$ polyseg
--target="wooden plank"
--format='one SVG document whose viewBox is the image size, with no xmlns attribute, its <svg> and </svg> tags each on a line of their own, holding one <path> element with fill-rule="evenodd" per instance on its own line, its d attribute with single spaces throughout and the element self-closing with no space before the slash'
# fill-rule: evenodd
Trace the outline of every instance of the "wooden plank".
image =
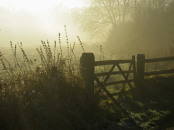
<svg viewBox="0 0 174 130">
<path fill-rule="evenodd" d="M 145 76 L 154 75 L 163 74 L 174 73 L 174 69 L 171 69 L 167 70 L 163 70 L 157 71 L 145 72 L 144 74 Z"/>
<path fill-rule="evenodd" d="M 144 77 L 145 63 L 145 55 L 143 54 L 138 54 L 137 57 L 137 77 L 136 81 L 137 83 L 136 87 L 141 87 L 139 86 L 144 87 Z"/>
<path fill-rule="evenodd" d="M 135 70 L 131 70 L 129 71 L 121 71 L 123 72 L 117 71 L 111 72 L 110 75 L 113 75 L 125 73 L 133 73 L 134 71 Z M 99 76 L 104 76 L 108 75 L 109 72 L 104 72 L 102 73 L 97 73 L 94 75 Z"/>
<path fill-rule="evenodd" d="M 93 53 L 82 53 L 82 56 L 80 58 L 80 63 L 81 67 L 80 70 L 81 76 L 82 76 L 85 83 L 86 95 L 85 95 L 87 99 L 90 99 L 93 95 L 94 97 L 94 64 L 95 58 Z M 92 96 L 89 98 L 89 96 L 89 95 Z"/>
<path fill-rule="evenodd" d="M 122 109 L 122 107 L 116 100 L 109 92 L 99 80 L 96 76 L 94 76 L 94 80 L 97 82 L 100 87 L 102 87 L 102 88 L 105 92 L 111 99 L 117 107 L 119 111 L 124 113 L 125 115 L 129 115 L 123 107 Z"/>
<path fill-rule="evenodd" d="M 94 66 L 107 65 L 116 64 L 120 63 L 118 64 L 123 63 L 132 63 L 132 60 L 107 60 L 103 61 L 95 61 Z"/>
<path fill-rule="evenodd" d="M 103 83 L 103 85 L 107 82 L 110 76 L 110 72 L 111 74 L 113 70 L 114 70 L 115 66 L 115 64 L 114 64 L 108 74 Z M 102 89 L 101 87 L 98 92 L 100 93 Z"/>
<path fill-rule="evenodd" d="M 113 85 L 117 84 L 126 83 L 128 82 L 124 80 L 119 80 L 121 81 L 110 82 L 105 84 L 105 86 Z M 129 82 L 134 82 L 136 80 L 132 79 L 130 80 L 127 81 Z"/>
<path fill-rule="evenodd" d="M 130 71 L 133 64 L 134 63 L 130 63 L 129 70 L 127 71 Z M 127 77 L 126 75 L 127 79 L 128 79 L 130 73 L 127 73 Z M 123 89 L 125 89 L 125 87 L 126 83 L 123 84 Z"/>
<path fill-rule="evenodd" d="M 111 74 L 115 67 L 115 64 L 114 64 L 108 74 L 103 83 L 104 84 L 107 82 Z"/>
<path fill-rule="evenodd" d="M 174 57 L 163 57 L 161 58 L 155 58 L 149 59 L 145 59 L 145 63 L 155 62 L 166 61 L 174 60 Z"/>
<path fill-rule="evenodd" d="M 134 73 L 133 71 L 134 75 L 134 80 L 137 80 L 136 79 L 136 72 L 137 74 L 136 70 L 135 57 L 136 56 L 132 56 L 133 64 L 133 69 Z M 135 82 L 136 82 L 137 81 L 135 81 Z M 136 86 L 136 83 L 135 84 Z"/>
<path fill-rule="evenodd" d="M 127 76 L 124 74 L 120 66 L 119 65 L 118 63 L 117 65 L 118 69 L 122 72 L 122 74 L 126 81 L 126 83 L 128 83 L 131 88 L 133 88 L 129 81 L 128 80 Z"/>
</svg>

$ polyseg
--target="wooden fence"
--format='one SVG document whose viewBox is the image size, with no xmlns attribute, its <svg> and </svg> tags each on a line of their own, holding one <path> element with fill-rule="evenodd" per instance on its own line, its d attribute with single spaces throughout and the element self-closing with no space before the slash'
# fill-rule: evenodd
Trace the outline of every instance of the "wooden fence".
<svg viewBox="0 0 174 130">
<path fill-rule="evenodd" d="M 144 54 L 140 54 L 138 55 L 137 56 L 137 81 L 138 85 L 142 86 L 143 88 L 144 84 L 144 76 L 157 75 L 161 74 L 165 74 L 174 73 L 174 69 L 167 69 L 167 70 L 165 69 L 157 71 L 145 72 L 145 64 L 148 63 L 158 62 L 171 61 L 173 60 L 174 62 L 174 56 L 172 57 L 167 57 L 157 58 L 145 59 L 145 55 Z"/>
<path fill-rule="evenodd" d="M 132 88 L 131 82 L 135 82 L 133 83 L 138 87 L 143 87 L 144 85 L 144 76 L 154 75 L 163 74 L 174 73 L 174 69 L 163 70 L 157 71 L 145 72 L 145 64 L 148 63 L 158 62 L 169 61 L 174 60 L 174 57 L 152 58 L 154 59 L 145 59 L 145 55 L 143 54 L 138 54 L 137 57 L 137 64 L 135 61 L 135 56 L 132 56 L 132 59 L 128 60 L 111 60 L 99 61 L 95 61 L 95 58 L 93 53 L 83 53 L 80 60 L 81 64 L 81 73 L 85 80 L 88 92 L 92 95 L 94 94 L 94 81 L 96 81 L 100 87 L 104 90 L 109 97 L 113 99 L 113 95 L 109 93 L 105 87 L 106 86 L 124 83 L 126 83 Z M 112 65 L 111 70 L 110 68 L 109 72 L 98 73 L 94 73 L 95 71 L 95 66 L 100 66 L 102 65 Z M 118 81 L 106 83 L 111 75 L 116 75 L 118 74 L 122 74 L 125 80 Z M 124 64 L 126 63 L 130 63 L 128 71 L 123 71 L 121 67 L 120 68 L 120 64 Z M 106 77 L 103 82 L 100 81 L 98 77 L 100 76 L 106 76 Z M 133 79 L 129 80 L 128 78 L 130 73 L 133 73 Z M 115 67 L 117 67 L 119 71 L 113 71 Z"/>
</svg>

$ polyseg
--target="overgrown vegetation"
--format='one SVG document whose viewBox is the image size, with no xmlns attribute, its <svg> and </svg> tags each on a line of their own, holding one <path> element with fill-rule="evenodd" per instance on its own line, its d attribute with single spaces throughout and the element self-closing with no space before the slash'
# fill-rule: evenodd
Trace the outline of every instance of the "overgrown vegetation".
<svg viewBox="0 0 174 130">
<path fill-rule="evenodd" d="M 0 129 L 57 129 L 63 129 L 96 130 L 105 129 L 109 130 L 118 129 L 122 130 L 125 129 L 139 130 L 148 129 L 166 129 L 174 126 L 173 91 L 173 83 L 174 77 L 170 76 L 166 77 L 155 77 L 146 79 L 146 83 L 144 88 L 137 88 L 122 90 L 118 91 L 118 95 L 115 97 L 119 104 L 128 112 L 128 116 L 120 112 L 110 99 L 105 100 L 101 100 L 99 96 L 96 95 L 90 99 L 85 99 L 86 91 L 83 79 L 80 74 L 80 70 L 79 59 L 77 59 L 74 52 L 75 44 L 71 45 L 68 40 L 67 32 L 65 27 L 67 43 L 67 48 L 66 57 L 63 53 L 60 34 L 59 33 L 58 45 L 56 41 L 52 50 L 48 40 L 47 42 L 41 41 L 41 46 L 36 48 L 40 59 L 36 58 L 30 60 L 23 48 L 22 43 L 13 46 L 11 42 L 11 47 L 14 62 L 9 62 L 1 52 L 0 55 L 0 59 L 2 64 L 8 75 L 0 77 L 0 105 L 1 103 L 0 112 Z M 101 46 L 100 51 L 101 55 L 100 59 L 104 59 L 104 53 Z M 83 51 L 85 50 L 82 43 L 79 38 L 79 41 Z M 20 56 L 17 52 L 18 48 L 22 54 Z"/>
<path fill-rule="evenodd" d="M 11 47 L 14 58 L 14 62 L 13 65 L 4 57 L 2 53 L 0 55 L 0 59 L 4 68 L 7 72 L 8 75 L 1 77 L 0 82 L 1 91 L 0 96 L 0 102 L 1 106 L 0 111 L 1 121 L 0 129 L 87 129 L 91 125 L 98 120 L 102 120 L 103 118 L 100 111 L 101 111 L 98 106 L 99 102 L 99 98 L 93 99 L 85 99 L 86 94 L 83 81 L 80 75 L 79 68 L 79 62 L 74 53 L 75 43 L 71 47 L 68 41 L 68 35 L 67 38 L 67 54 L 65 57 L 63 54 L 61 44 L 60 33 L 59 36 L 59 50 L 57 53 L 57 44 L 55 41 L 53 52 L 51 49 L 49 42 L 45 43 L 44 41 L 41 41 L 42 45 L 36 49 L 41 59 L 38 62 L 36 59 L 32 60 L 29 59 L 22 46 L 22 43 L 18 44 L 13 47 L 11 42 Z M 18 47 L 22 53 L 21 59 L 19 59 L 16 52 Z M 80 43 L 82 47 L 82 43 L 80 42 Z"/>
</svg>

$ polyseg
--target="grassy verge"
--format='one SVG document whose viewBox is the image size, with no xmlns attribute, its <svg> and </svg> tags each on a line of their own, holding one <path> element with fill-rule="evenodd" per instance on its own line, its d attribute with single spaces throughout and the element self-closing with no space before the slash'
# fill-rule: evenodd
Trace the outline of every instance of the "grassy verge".
<svg viewBox="0 0 174 130">
<path fill-rule="evenodd" d="M 129 116 L 127 116 L 119 111 L 118 110 L 111 100 L 101 100 L 99 96 L 96 95 L 90 99 L 86 99 L 85 96 L 87 94 L 83 80 L 83 79 L 80 75 L 80 67 L 79 62 L 74 53 L 75 43 L 71 46 L 68 42 L 68 37 L 67 40 L 67 54 L 63 56 L 60 37 L 59 35 L 58 45 L 60 46 L 58 50 L 56 41 L 52 50 L 48 41 L 46 42 L 42 41 L 40 47 L 36 48 L 36 50 L 40 59 L 34 59 L 30 60 L 24 50 L 22 44 L 18 44 L 14 46 L 11 43 L 11 48 L 13 55 L 13 63 L 9 62 L 1 52 L 0 55 L 0 59 L 8 75 L 0 78 L 0 129 L 4 130 L 9 129 L 23 129 L 21 130 L 41 129 L 45 130 L 50 129 L 60 129 L 65 130 L 69 129 L 86 130 L 99 130 L 103 129 L 110 130 L 117 129 L 124 130 L 147 130 L 166 129 L 174 126 L 174 108 L 173 104 L 174 94 L 174 89 L 173 84 L 174 76 L 162 77 L 159 76 L 151 78 L 147 78 L 145 84 L 144 88 L 135 88 L 120 91 L 116 97 L 116 99 L 121 106 L 128 112 Z M 21 51 L 20 59 L 16 52 L 17 48 Z M 79 38 L 79 41 L 83 51 L 84 49 Z M 103 56 L 102 50 L 101 52 Z"/>
<path fill-rule="evenodd" d="M 145 81 L 145 87 L 143 88 L 139 88 L 129 89 L 128 91 L 124 91 L 124 90 L 120 91 L 116 97 L 117 101 L 121 104 L 123 108 L 127 109 L 128 114 L 129 112 L 129 117 L 122 116 L 122 117 L 118 114 L 117 109 L 111 100 L 103 100 L 100 104 L 101 107 L 107 111 L 109 111 L 114 114 L 112 116 L 117 117 L 121 120 L 118 121 L 120 126 L 120 127 L 117 126 L 113 127 L 114 129 L 118 128 L 123 129 L 138 129 L 142 130 L 146 129 L 151 130 L 164 130 L 169 129 L 171 130 L 174 126 L 174 105 L 173 107 L 174 100 L 173 102 L 174 96 L 174 87 L 173 83 L 174 79 L 174 76 L 158 76 L 151 78 L 147 78 Z"/>
</svg>

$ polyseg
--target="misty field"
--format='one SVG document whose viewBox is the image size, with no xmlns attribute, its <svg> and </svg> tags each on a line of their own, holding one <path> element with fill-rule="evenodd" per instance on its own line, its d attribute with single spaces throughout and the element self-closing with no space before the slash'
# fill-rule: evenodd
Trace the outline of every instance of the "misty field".
<svg viewBox="0 0 174 130">
<path fill-rule="evenodd" d="M 151 130 L 172 128 L 174 123 L 173 106 L 174 101 L 173 100 L 174 91 L 173 84 L 174 78 L 172 74 L 168 75 L 147 77 L 145 80 L 145 87 L 143 88 L 134 86 L 132 90 L 126 85 L 125 89 L 122 88 L 122 84 L 113 87 L 108 87 L 108 90 L 117 92 L 117 96 L 115 96 L 116 101 L 124 108 L 129 115 L 126 115 L 118 110 L 113 101 L 108 98 L 103 99 L 97 94 L 93 97 L 86 99 L 85 96 L 87 93 L 84 84 L 83 79 L 80 74 L 79 63 L 80 54 L 87 48 L 83 48 L 83 44 L 80 43 L 81 52 L 74 53 L 75 45 L 70 47 L 68 43 L 63 50 L 61 44 L 54 44 L 54 47 L 50 47 L 49 42 L 42 41 L 40 48 L 35 50 L 31 49 L 25 50 L 22 44 L 15 45 L 11 44 L 11 47 L 4 49 L 5 54 L 1 53 L 1 61 L 2 65 L 1 68 L 6 69 L 3 71 L 9 71 L 7 76 L 1 75 L 0 84 L 1 93 L 0 94 L 1 98 L 0 105 L 1 103 L 0 113 L 1 121 L 0 128 L 3 129 L 72 129 L 95 130 L 104 129 L 111 130 L 116 129 L 125 130 L 130 129 L 134 130 L 149 129 Z M 104 54 L 100 45 L 98 54 L 99 60 L 104 60 L 102 58 Z M 102 71 L 103 68 L 97 68 L 97 71 Z M 10 50 L 13 54 L 8 54 Z M 56 50 L 58 47 L 57 54 L 56 56 Z M 31 60 L 27 58 L 31 56 Z M 171 65 L 167 65 L 168 68 Z"/>
<path fill-rule="evenodd" d="M 0 130 L 104 130 L 170 130 L 174 129 L 174 46 L 174 0 L 73 0 L 46 0 L 41 2 L 37 0 L 24 1 L 18 0 L 5 0 L 0 3 Z M 96 59 L 91 58 L 92 64 L 86 64 L 91 69 L 85 69 L 92 73 L 85 72 L 84 61 L 81 57 L 85 53 L 93 53 Z M 91 85 L 87 80 L 86 77 L 93 80 Z M 142 57 L 138 61 L 138 55 Z"/>
</svg>

